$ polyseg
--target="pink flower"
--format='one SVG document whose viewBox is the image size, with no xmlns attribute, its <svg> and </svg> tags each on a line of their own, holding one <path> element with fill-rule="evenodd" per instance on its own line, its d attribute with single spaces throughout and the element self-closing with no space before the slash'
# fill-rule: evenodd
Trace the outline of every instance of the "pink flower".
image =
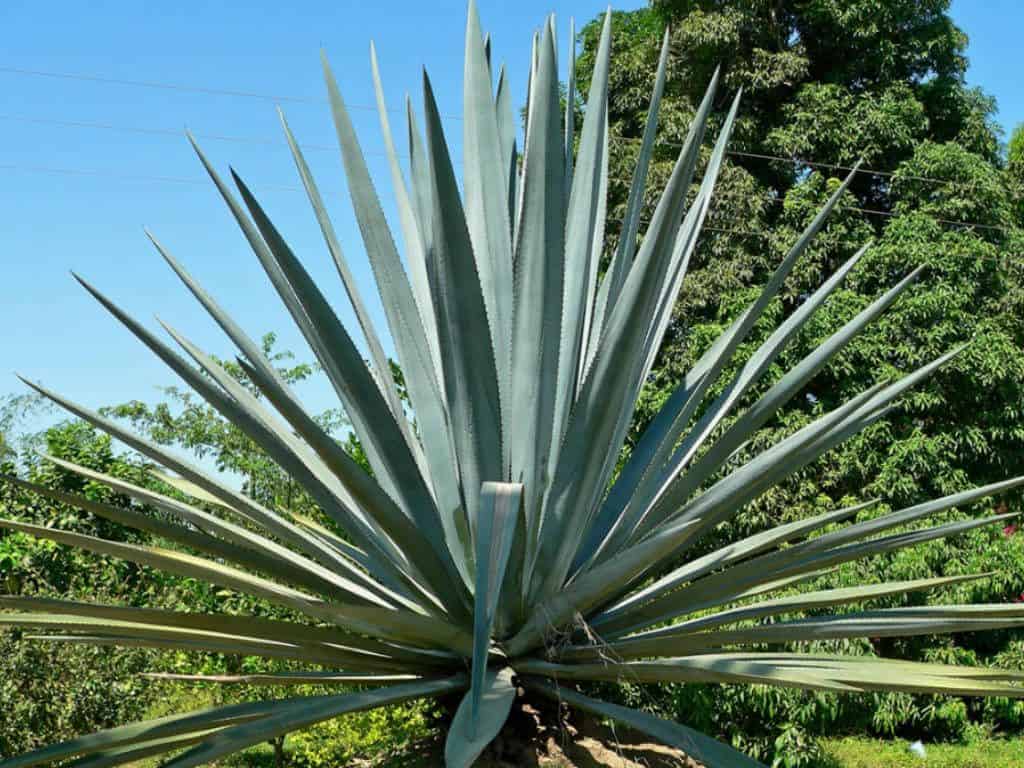
<svg viewBox="0 0 1024 768">
<path fill-rule="evenodd" d="M 1003 534 L 1006 538 L 1012 536 L 1018 531 L 1018 525 L 1012 523 L 1007 525 L 1003 529 Z"/>
</svg>

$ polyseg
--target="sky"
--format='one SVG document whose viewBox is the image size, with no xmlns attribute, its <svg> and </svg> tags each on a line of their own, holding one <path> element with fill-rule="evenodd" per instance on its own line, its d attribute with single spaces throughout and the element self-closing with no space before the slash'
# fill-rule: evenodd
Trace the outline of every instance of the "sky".
<svg viewBox="0 0 1024 768">
<path fill-rule="evenodd" d="M 392 195 L 374 103 L 368 45 L 375 40 L 388 105 L 399 110 L 408 92 L 419 109 L 423 66 L 430 73 L 454 158 L 461 156 L 461 93 L 465 0 L 283 3 L 277 1 L 182 4 L 96 1 L 90 3 L 5 0 L 0 16 L 5 42 L 0 58 L 0 324 L 0 395 L 24 392 L 13 370 L 90 406 L 158 398 L 158 388 L 175 382 L 174 376 L 76 284 L 68 272 L 74 269 L 146 324 L 164 319 L 209 352 L 228 356 L 231 347 L 146 240 L 142 227 L 148 227 L 253 336 L 278 331 L 281 347 L 311 357 L 182 134 L 187 126 L 222 173 L 231 165 L 245 178 L 350 328 L 356 325 L 283 141 L 275 107 L 283 108 L 328 202 L 341 241 L 380 329 L 385 325 L 345 190 L 319 70 L 318 50 L 327 51 L 390 216 Z M 1024 12 L 1019 0 L 954 0 L 952 17 L 970 35 L 970 80 L 998 98 L 1000 122 L 1009 130 L 1024 119 L 1024 99 L 1016 80 L 1017 39 Z M 604 10 L 604 0 L 478 0 L 484 28 L 493 34 L 493 60 L 508 63 L 513 95 L 523 96 L 532 33 L 548 11 L 556 10 L 564 68 L 570 16 L 582 25 Z M 324 381 L 306 383 L 300 393 L 315 411 L 337 404 Z M 643 3 L 631 0 L 614 6 L 625 11 Z"/>
</svg>

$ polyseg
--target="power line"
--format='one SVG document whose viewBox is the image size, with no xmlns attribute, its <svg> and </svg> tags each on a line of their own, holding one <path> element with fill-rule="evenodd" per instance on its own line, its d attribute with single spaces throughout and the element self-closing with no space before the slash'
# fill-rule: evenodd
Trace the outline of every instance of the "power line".
<svg viewBox="0 0 1024 768">
<path fill-rule="evenodd" d="M 87 74 L 51 71 L 10 66 L 0 66 L 0 73 L 16 75 L 68 80 L 212 95 L 254 99 L 279 103 L 314 104 L 319 105 L 326 104 L 327 100 L 246 90 L 218 88 L 145 80 L 134 80 Z M 855 170 L 852 166 L 808 160 L 800 158 L 734 150 L 730 150 L 726 153 L 732 156 L 783 162 L 815 168 L 848 172 Z M 914 175 L 900 174 L 901 178 L 929 183 L 944 184 L 958 183 L 953 180 Z M 860 167 L 857 172 L 885 178 L 892 178 L 898 172 Z M 347 108 L 377 112 L 376 106 L 360 104 L 346 104 Z M 610 141 L 641 142 L 641 138 L 616 136 L 609 136 Z M 461 121 L 463 116 L 449 113 L 441 115 L 444 119 Z M 682 144 L 675 142 L 660 142 L 664 146 L 682 148 Z M 388 112 L 401 113 L 405 110 L 388 106 Z M 147 132 L 164 132 L 154 129 Z M 235 138 L 223 140 L 240 140 Z"/>
<path fill-rule="evenodd" d="M 42 165 L 12 164 L 0 164 L 0 169 L 23 172 L 78 176 L 101 177 L 132 181 L 176 183 L 181 184 L 204 185 L 209 182 L 205 179 L 194 177 L 183 177 L 128 173 L 98 169 L 83 169 Z M 1003 232 L 1011 231 L 1009 227 L 987 224 L 979 222 L 965 222 L 928 215 L 931 220 L 943 225 Z M 894 212 L 852 206 L 836 205 L 837 210 L 847 210 L 869 215 L 891 218 L 901 215 Z M 259 185 L 265 188 L 293 192 L 302 192 L 303 188 L 292 185 L 268 183 Z M 766 194 L 767 201 L 775 203 L 783 203 L 783 199 Z"/>
<path fill-rule="evenodd" d="M 97 169 L 85 169 L 51 166 L 12 164 L 0 164 L 0 170 L 59 175 L 111 178 L 120 180 L 207 186 L 210 180 L 197 177 L 183 177 L 127 173 Z M 757 229 L 739 229 L 707 224 L 701 230 L 723 234 L 770 239 L 772 233 Z M 299 186 L 268 183 L 257 185 L 264 188 L 290 192 L 304 192 Z M 979 260 L 1003 264 L 1007 263 L 1012 254 L 1002 258 L 979 256 L 972 257 Z M 953 222 L 958 225 L 967 227 L 972 226 L 1005 229 L 988 225 Z M 725 221 L 744 223 L 743 219 L 724 217 Z M 650 221 L 641 219 L 641 224 L 646 225 Z M 928 217 L 938 221 L 944 220 Z"/>
<path fill-rule="evenodd" d="M 1 163 L 0 170 L 45 174 L 108 178 L 130 181 L 166 183 L 209 186 L 209 179 L 194 177 L 185 177 L 145 174 L 127 173 L 102 169 L 86 169 L 51 166 Z M 258 185 L 263 188 L 294 192 L 303 192 L 302 187 L 270 183 Z"/>
<path fill-rule="evenodd" d="M 183 139 L 185 135 L 184 129 L 177 129 L 129 126 L 111 123 L 77 120 L 67 120 L 8 114 L 0 114 L 0 121 L 17 122 L 28 124 L 72 128 L 103 130 L 151 136 L 171 137 Z M 287 147 L 287 142 L 267 137 L 249 137 L 221 134 L 197 133 L 192 134 L 198 139 L 223 142 L 254 145 Z M 301 148 L 308 151 L 338 151 L 336 146 L 318 144 L 300 143 Z M 363 151 L 367 155 L 387 156 L 385 152 L 371 151 Z M 408 156 L 399 155 L 404 158 Z"/>
<path fill-rule="evenodd" d="M 1004 232 L 1011 231 L 1011 227 L 974 222 L 967 222 L 928 215 L 931 220 L 944 225 Z M 871 209 L 853 205 L 836 204 L 835 210 L 841 210 L 857 212 L 865 215 L 892 218 L 903 214 L 895 212 L 876 209 Z M 761 196 L 771 204 L 785 204 L 785 199 L 769 192 Z M 610 176 L 608 179 L 631 185 L 631 180 Z"/>
<path fill-rule="evenodd" d="M 0 73 L 13 75 L 84 82 L 208 95 L 253 99 L 277 103 L 323 105 L 329 103 L 324 99 L 276 94 L 255 91 L 209 87 L 158 81 L 126 79 L 96 75 L 35 69 L 11 66 L 0 66 Z M 346 102 L 346 108 L 377 112 L 376 105 L 352 104 Z M 449 114 L 441 114 L 442 119 L 461 120 L 461 116 Z M 389 107 L 388 112 L 403 113 L 404 109 Z"/>
<path fill-rule="evenodd" d="M 256 91 L 216 88 L 155 81 L 125 79 L 77 73 L 60 72 L 9 66 L 0 66 L 0 73 L 16 75 L 70 80 L 222 96 L 256 99 L 278 103 L 327 104 L 325 100 L 313 98 L 265 93 Z M 730 156 L 781 162 L 815 168 L 847 172 L 854 170 L 853 166 L 762 153 L 728 150 Z M 943 184 L 963 183 L 955 180 L 899 173 L 900 178 L 928 183 Z M 857 172 L 891 179 L 898 172 L 864 167 L 859 167 Z M 236 137 L 223 137 L 217 140 L 277 143 L 266 139 L 243 139 Z M 610 136 L 608 140 L 637 143 L 643 140 L 635 137 Z M 360 104 L 345 104 L 350 109 L 377 111 L 376 106 Z M 463 116 L 450 113 L 441 115 L 444 119 L 461 121 Z M 161 129 L 136 129 L 137 132 L 163 133 Z M 664 146 L 682 148 L 682 143 L 660 142 Z M 403 109 L 388 107 L 388 112 L 403 113 Z"/>
<path fill-rule="evenodd" d="M 11 114 L 0 114 L 0 120 L 30 124 L 112 131 L 126 133 L 180 138 L 183 134 L 182 130 L 163 128 L 128 126 L 106 122 L 44 118 Z M 854 171 L 853 167 L 772 155 L 728 150 L 727 155 L 784 162 L 847 172 Z M 196 133 L 198 139 L 243 144 L 287 147 L 285 142 L 267 137 L 251 137 L 220 134 Z M 964 184 L 957 180 L 908 175 L 903 178 L 925 182 L 947 185 Z M 302 143 L 301 147 L 308 151 L 337 151 L 336 147 L 320 144 Z M 859 168 L 857 172 L 888 177 L 894 176 L 895 172 Z M 867 214 L 889 216 L 894 215 L 889 212 L 859 208 L 855 209 Z M 384 152 L 368 150 L 363 153 L 370 156 L 387 156 Z M 632 180 L 610 176 L 608 179 L 631 185 Z M 627 137 L 610 137 L 611 141 L 634 141 Z M 681 144 L 665 142 L 666 146 L 681 147 Z M 401 159 L 408 159 L 408 155 L 398 154 Z M 781 198 L 769 197 L 774 202 L 778 202 Z M 456 162 L 460 162 L 459 158 L 452 158 Z M 948 220 L 944 223 L 958 223 Z"/>
</svg>

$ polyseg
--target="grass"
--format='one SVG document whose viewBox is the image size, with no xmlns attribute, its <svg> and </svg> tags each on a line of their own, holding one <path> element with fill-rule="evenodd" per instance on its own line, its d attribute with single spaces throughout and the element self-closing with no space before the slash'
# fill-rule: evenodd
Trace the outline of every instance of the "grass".
<svg viewBox="0 0 1024 768">
<path fill-rule="evenodd" d="M 1024 738 L 1020 737 L 1006 740 L 993 738 L 981 739 L 964 744 L 940 744 L 926 745 L 927 754 L 925 758 L 918 757 L 910 752 L 906 741 L 886 741 L 860 737 L 847 737 L 840 739 L 825 739 L 820 742 L 827 756 L 823 768 L 878 768 L 883 765 L 889 768 L 1018 768 L 1024 765 Z"/>
</svg>

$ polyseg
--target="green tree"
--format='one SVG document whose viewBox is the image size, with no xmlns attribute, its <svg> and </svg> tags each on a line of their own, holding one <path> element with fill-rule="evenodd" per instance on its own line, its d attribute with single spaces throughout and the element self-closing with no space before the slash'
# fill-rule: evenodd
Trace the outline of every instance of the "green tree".
<svg viewBox="0 0 1024 768">
<path fill-rule="evenodd" d="M 922 265 L 921 278 L 886 315 L 855 340 L 738 458 L 747 458 L 883 376 L 896 376 L 965 341 L 973 344 L 957 361 L 865 433 L 755 502 L 722 539 L 797 517 L 853 494 L 877 495 L 894 504 L 910 503 L 1023 471 L 1024 436 L 1018 422 L 1024 397 L 1024 316 L 1022 299 L 1021 132 L 1015 133 L 1004 164 L 993 99 L 965 84 L 967 38 L 950 19 L 948 0 L 779 0 L 655 0 L 649 8 L 613 15 L 614 39 L 609 119 L 612 138 L 609 219 L 624 216 L 630 170 L 636 159 L 663 33 L 670 29 L 669 70 L 645 218 L 649 215 L 709 76 L 720 64 L 728 95 L 744 88 L 744 117 L 735 131 L 730 166 L 721 176 L 707 227 L 675 309 L 669 335 L 645 390 L 632 435 L 636 438 L 713 339 L 744 309 L 848 168 L 860 159 L 872 172 L 859 173 L 839 207 L 792 273 L 771 317 L 746 347 L 747 353 L 827 275 L 863 244 L 874 242 L 850 278 L 776 365 L 783 372 L 901 276 Z M 881 732 L 961 732 L 967 720 L 954 705 L 888 695 L 840 706 L 827 696 L 729 691 L 717 694 L 707 727 L 759 740 L 761 755 L 801 740 L 781 737 L 781 722 L 812 730 L 865 727 Z M 858 567 L 860 578 L 946 573 L 968 561 L 1005 574 L 991 583 L 984 599 L 1013 600 L 1024 588 L 1021 561 L 1007 558 L 1004 534 L 998 531 Z M 954 649 L 983 656 L 1007 649 L 1009 634 L 993 645 L 976 646 L 973 639 L 900 645 L 896 650 L 914 659 Z M 600 18 L 583 28 L 577 77 L 585 94 L 600 28 Z M 661 698 L 667 710 L 690 711 L 702 694 L 677 692 Z M 616 246 L 617 227 L 611 225 L 605 256 Z"/>
</svg>

